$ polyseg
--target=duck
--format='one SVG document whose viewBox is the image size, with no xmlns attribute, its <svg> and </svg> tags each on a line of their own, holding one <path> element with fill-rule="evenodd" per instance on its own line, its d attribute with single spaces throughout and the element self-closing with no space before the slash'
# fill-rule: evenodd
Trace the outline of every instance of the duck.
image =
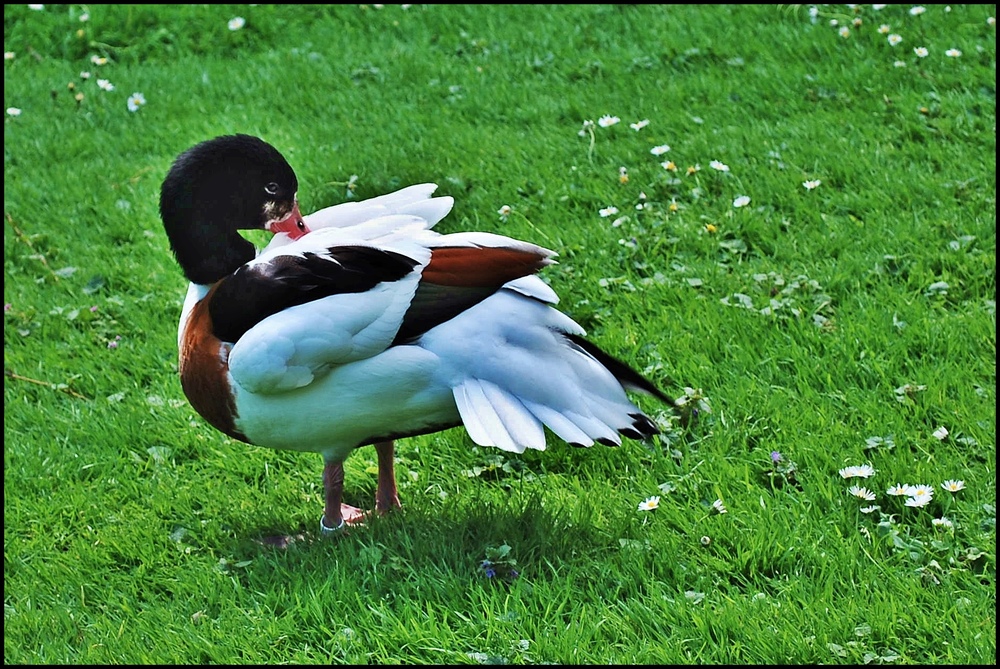
<svg viewBox="0 0 1000 669">
<path fill-rule="evenodd" d="M 538 273 L 554 262 L 555 252 L 527 241 L 480 231 L 441 233 L 432 229 L 455 205 L 451 196 L 435 196 L 435 183 L 417 184 L 373 198 L 332 205 L 303 216 L 299 207 L 297 174 L 277 149 L 255 135 L 235 134 L 206 139 L 177 155 L 160 188 L 159 211 L 171 251 L 189 284 L 178 323 L 178 370 L 181 388 L 192 407 L 208 424 L 231 438 L 255 446 L 321 454 L 324 506 L 318 529 L 324 536 L 364 522 L 373 512 L 343 503 L 344 460 L 359 447 L 374 445 L 378 465 L 374 513 L 383 514 L 401 507 L 394 469 L 395 440 L 463 427 L 473 443 L 514 453 L 546 449 L 546 430 L 573 446 L 620 446 L 622 438 L 645 440 L 660 431 L 655 422 L 632 401 L 626 391 L 650 395 L 671 406 L 674 401 L 632 367 L 586 340 L 584 328 L 555 306 L 560 298 Z M 273 235 L 261 250 L 242 236 L 241 230 L 265 230 Z"/>
</svg>

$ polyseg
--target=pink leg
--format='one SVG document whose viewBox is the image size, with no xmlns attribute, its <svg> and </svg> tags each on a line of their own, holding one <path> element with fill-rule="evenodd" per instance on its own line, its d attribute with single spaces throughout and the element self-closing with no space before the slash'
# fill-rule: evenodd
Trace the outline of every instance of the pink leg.
<svg viewBox="0 0 1000 669">
<path fill-rule="evenodd" d="M 394 442 L 392 440 L 375 443 L 378 461 L 378 476 L 375 508 L 378 513 L 383 514 L 397 508 L 402 508 L 398 495 L 394 470 Z"/>
<path fill-rule="evenodd" d="M 327 462 L 324 467 L 323 478 L 325 498 L 324 515 L 321 521 L 321 529 L 327 531 L 340 529 L 344 525 L 361 524 L 369 513 L 355 507 L 342 503 L 342 494 L 344 478 L 343 462 Z M 400 507 L 394 471 L 394 444 L 392 440 L 375 444 L 378 461 L 378 473 L 375 510 L 381 514 Z"/>
<path fill-rule="evenodd" d="M 343 462 L 327 462 L 324 467 L 323 478 L 325 498 L 324 516 L 321 520 L 321 529 L 334 530 L 338 529 L 344 524 L 354 524 L 363 521 L 363 513 L 360 509 L 341 503 L 344 478 Z"/>
</svg>

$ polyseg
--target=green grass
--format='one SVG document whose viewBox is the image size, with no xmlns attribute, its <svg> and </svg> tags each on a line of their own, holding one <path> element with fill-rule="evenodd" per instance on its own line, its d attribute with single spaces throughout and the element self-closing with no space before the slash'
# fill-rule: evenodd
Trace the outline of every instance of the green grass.
<svg viewBox="0 0 1000 669">
<path fill-rule="evenodd" d="M 23 112 L 5 116 L 4 646 L 6 663 L 993 663 L 996 658 L 995 26 L 995 6 L 859 8 L 863 24 L 844 39 L 828 21 L 851 22 L 844 5 L 823 8 L 813 24 L 805 6 L 332 6 L 107 6 L 47 5 L 43 11 L 4 5 L 5 105 Z M 281 150 L 297 171 L 303 212 L 345 200 L 352 174 L 359 199 L 429 180 L 457 201 L 440 231 L 484 230 L 532 240 L 561 254 L 544 274 L 594 341 L 638 367 L 674 396 L 704 397 L 711 409 L 683 421 L 649 398 L 637 398 L 665 430 L 655 441 L 577 450 L 551 439 L 548 451 L 517 456 L 475 447 L 462 430 L 401 441 L 396 452 L 404 508 L 334 541 L 315 538 L 321 507 L 320 457 L 247 447 L 213 431 L 185 402 L 176 374 L 176 326 L 185 287 L 157 218 L 158 187 L 174 156 L 198 141 L 234 131 L 258 134 Z M 347 462 L 346 501 L 365 506 L 373 502 L 375 455 L 363 447 Z M 931 505 L 912 509 L 884 492 L 895 482 L 936 486 Z M 504 545 L 521 575 L 511 581 L 485 578 L 479 563 Z M 262 547 L 255 540 L 275 532 L 305 534 L 286 552 Z M 851 483 L 874 490 L 881 512 L 862 514 Z M 873 478 L 843 480 L 838 469 L 871 462 Z M 583 121 L 620 116 L 617 124 L 579 135 Z M 876 28 L 883 22 L 905 40 L 894 48 Z M 148 100 L 136 114 L 125 108 L 133 90 Z M 966 489 L 951 495 L 938 485 L 961 478 Z M 636 510 L 652 494 L 662 497 L 656 511 Z M 225 25 L 238 14 L 248 21 L 238 32 Z"/>
</svg>

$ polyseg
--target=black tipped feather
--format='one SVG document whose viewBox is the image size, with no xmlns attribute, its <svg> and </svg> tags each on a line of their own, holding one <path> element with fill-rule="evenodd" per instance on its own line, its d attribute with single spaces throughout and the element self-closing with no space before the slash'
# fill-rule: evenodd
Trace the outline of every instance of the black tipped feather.
<svg viewBox="0 0 1000 669">
<path fill-rule="evenodd" d="M 625 363 L 607 353 L 591 342 L 580 336 L 568 333 L 563 333 L 565 337 L 608 369 L 625 388 L 652 395 L 671 406 L 675 406 L 675 402 L 644 377 Z"/>
<path fill-rule="evenodd" d="M 659 433 L 659 429 L 655 423 L 648 417 L 640 413 L 636 413 L 628 415 L 633 419 L 633 427 L 645 437 L 648 437 Z"/>
</svg>

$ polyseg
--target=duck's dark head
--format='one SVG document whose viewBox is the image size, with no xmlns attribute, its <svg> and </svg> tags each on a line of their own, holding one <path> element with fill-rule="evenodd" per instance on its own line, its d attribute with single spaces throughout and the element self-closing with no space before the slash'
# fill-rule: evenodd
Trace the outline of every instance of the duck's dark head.
<svg viewBox="0 0 1000 669">
<path fill-rule="evenodd" d="M 289 230 L 304 226 L 296 199 L 298 184 L 296 175 L 286 160 L 274 147 L 253 136 L 238 134 L 218 137 L 198 144 L 179 155 L 170 169 L 161 187 L 160 214 L 174 254 L 189 280 L 201 284 L 212 284 L 255 257 L 255 248 L 236 231 L 244 229 Z"/>
</svg>

